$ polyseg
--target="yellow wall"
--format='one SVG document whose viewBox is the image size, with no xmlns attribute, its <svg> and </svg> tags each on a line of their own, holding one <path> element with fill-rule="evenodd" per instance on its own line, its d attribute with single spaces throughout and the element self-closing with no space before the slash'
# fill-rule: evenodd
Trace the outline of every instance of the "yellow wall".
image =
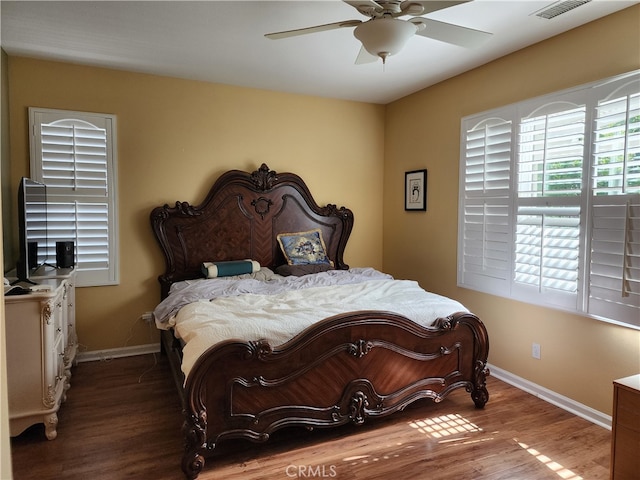
<svg viewBox="0 0 640 480">
<path fill-rule="evenodd" d="M 334 203 L 354 210 L 356 222 L 344 259 L 352 266 L 382 266 L 382 227 L 378 217 L 382 209 L 384 106 L 278 93 L 16 57 L 9 57 L 11 156 L 14 193 L 20 177 L 29 174 L 28 128 L 28 106 L 117 114 L 120 250 L 121 283 L 117 286 L 79 289 L 77 293 L 78 341 L 89 351 L 152 343 L 157 340 L 156 333 L 138 319 L 143 312 L 152 310 L 159 299 L 158 275 L 163 272 L 164 262 L 149 225 L 149 213 L 153 207 L 178 200 L 196 204 L 201 202 L 215 179 L 227 169 L 256 170 L 263 162 L 276 171 L 297 173 L 305 179 L 318 204 Z M 15 229 L 15 218 L 10 224 Z"/>
<path fill-rule="evenodd" d="M 491 344 L 489 361 L 494 365 L 610 415 L 612 400 L 612 380 L 640 372 L 640 332 L 587 318 L 528 305 L 456 287 L 458 180 L 460 141 L 460 120 L 464 116 L 640 68 L 640 6 L 635 6 L 520 51 L 402 99 L 387 106 L 385 149 L 384 269 L 397 276 L 417 279 L 424 288 L 456 298 L 481 317 L 487 325 Z M 428 212 L 403 212 L 404 171 L 428 168 Z M 542 345 L 542 360 L 531 359 L 531 345 L 534 341 Z"/>
</svg>

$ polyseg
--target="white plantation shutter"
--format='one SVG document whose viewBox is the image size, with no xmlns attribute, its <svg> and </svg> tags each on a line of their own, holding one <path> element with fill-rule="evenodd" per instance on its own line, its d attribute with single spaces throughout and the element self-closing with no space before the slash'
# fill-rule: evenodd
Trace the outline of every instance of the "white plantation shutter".
<svg viewBox="0 0 640 480">
<path fill-rule="evenodd" d="M 115 178 L 115 117 L 110 115 L 37 109 L 30 109 L 30 119 L 32 126 L 32 178 L 47 184 L 48 212 L 48 232 L 49 246 L 55 258 L 55 241 L 74 240 L 79 286 L 116 284 L 118 280 L 117 255 L 117 238 Z"/>
<path fill-rule="evenodd" d="M 577 196 L 581 195 L 584 148 L 586 109 L 584 105 L 564 109 L 565 103 L 545 105 L 544 109 L 554 112 L 540 115 L 540 108 L 534 117 L 522 119 L 520 123 L 517 164 L 518 174 L 518 197 Z M 555 110 L 561 108 L 560 112 Z"/>
<path fill-rule="evenodd" d="M 530 298 L 544 294 L 545 301 L 562 307 L 575 308 L 577 302 L 579 257 L 581 225 L 581 211 L 580 198 L 582 187 L 586 110 L 584 105 L 569 104 L 565 101 L 550 103 L 536 108 L 533 114 L 519 122 L 518 154 L 516 159 L 517 169 L 517 214 L 515 220 L 514 296 Z"/>
<path fill-rule="evenodd" d="M 66 240 L 74 240 L 77 266 L 79 271 L 98 270 L 109 270 L 109 226 L 108 203 L 70 201 L 66 202 L 48 194 L 48 225 L 49 239 Z M 50 257 L 55 259 L 55 249 Z M 55 248 L 55 240 L 51 247 Z"/>
<path fill-rule="evenodd" d="M 640 329 L 640 71 L 624 75 L 462 119 L 458 275 L 458 285 L 497 295 L 584 314 Z M 511 119 L 518 132 L 499 154 L 508 164 L 498 163 L 491 139 L 497 135 L 488 129 L 511 123 L 499 119 Z M 497 178 L 508 179 L 501 185 Z"/>
<path fill-rule="evenodd" d="M 41 124 L 42 174 L 44 182 L 51 188 L 74 192 L 78 195 L 92 195 L 105 197 L 108 193 L 107 170 L 108 157 L 107 146 L 107 130 L 78 119 L 63 119 L 46 124 Z"/>
<path fill-rule="evenodd" d="M 508 225 L 509 211 L 510 160 L 512 136 L 512 125 L 510 121 L 499 118 L 491 118 L 474 125 L 463 126 L 465 139 L 464 175 L 461 180 L 461 189 L 464 193 L 460 230 L 462 234 L 462 241 L 460 247 L 460 257 L 462 261 L 459 271 L 460 281 L 480 289 L 499 289 L 508 287 L 509 275 L 511 235 Z"/>
<path fill-rule="evenodd" d="M 635 199 L 630 196 L 617 196 L 595 197 L 593 209 L 593 225 L 591 245 L 590 272 L 591 281 L 590 285 L 588 310 L 590 314 L 607 317 L 628 319 L 628 322 L 640 327 L 640 195 L 635 195 Z"/>
<path fill-rule="evenodd" d="M 614 311 L 617 318 L 627 318 L 630 323 L 640 327 L 640 94 L 637 81 L 625 83 L 606 98 L 598 102 L 596 109 L 592 176 L 592 228 L 590 262 L 590 273 L 591 281 L 588 299 L 588 311 L 594 315 L 607 316 Z"/>
<path fill-rule="evenodd" d="M 514 272 L 514 293 L 516 297 L 523 296 L 544 295 L 547 302 L 566 307 L 575 307 L 577 299 L 580 237 L 580 206 L 519 206 L 516 221 L 515 257 Z"/>
<path fill-rule="evenodd" d="M 634 92 L 624 95 L 624 91 L 638 88 L 636 80 L 636 86 L 632 83 L 625 86 L 614 93 L 613 98 L 600 101 L 596 109 L 592 179 L 593 194 L 597 196 L 608 195 L 618 195 L 640 192 L 640 93 Z"/>
</svg>

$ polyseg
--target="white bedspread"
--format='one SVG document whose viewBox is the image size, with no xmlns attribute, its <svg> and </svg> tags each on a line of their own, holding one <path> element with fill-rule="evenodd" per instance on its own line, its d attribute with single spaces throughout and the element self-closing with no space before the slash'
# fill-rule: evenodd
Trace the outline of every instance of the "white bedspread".
<svg viewBox="0 0 640 480">
<path fill-rule="evenodd" d="M 273 346 L 283 344 L 305 328 L 320 320 L 337 314 L 359 310 L 383 310 L 399 313 L 424 326 L 432 325 L 436 319 L 460 311 L 468 311 L 463 305 L 451 299 L 424 291 L 415 281 L 399 280 L 371 269 L 354 269 L 350 271 L 332 271 L 300 277 L 281 277 L 276 274 L 263 279 L 250 278 L 192 282 L 176 286 L 176 290 L 154 311 L 159 328 L 174 327 L 176 333 L 184 342 L 182 370 L 187 376 L 198 357 L 213 344 L 226 339 L 237 339 L 245 341 L 265 339 Z M 189 300 L 179 300 L 183 295 Z"/>
</svg>

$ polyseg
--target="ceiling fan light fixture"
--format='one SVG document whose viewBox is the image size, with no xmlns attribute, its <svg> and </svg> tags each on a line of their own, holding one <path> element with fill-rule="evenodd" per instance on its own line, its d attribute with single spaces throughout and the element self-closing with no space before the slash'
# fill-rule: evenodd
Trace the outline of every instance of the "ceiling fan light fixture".
<svg viewBox="0 0 640 480">
<path fill-rule="evenodd" d="M 365 49 L 371 54 L 375 56 L 379 56 L 384 62 L 387 56 L 394 55 L 401 51 L 406 43 L 417 31 L 417 27 L 413 23 L 406 21 L 388 17 L 374 19 L 363 23 L 357 26 L 354 31 L 354 35 L 362 44 Z"/>
</svg>

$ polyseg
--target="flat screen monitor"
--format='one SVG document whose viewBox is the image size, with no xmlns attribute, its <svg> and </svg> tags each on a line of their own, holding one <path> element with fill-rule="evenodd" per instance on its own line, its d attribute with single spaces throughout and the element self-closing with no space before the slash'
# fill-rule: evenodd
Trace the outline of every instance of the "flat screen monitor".
<svg viewBox="0 0 640 480">
<path fill-rule="evenodd" d="M 45 184 L 23 177 L 20 182 L 18 190 L 19 256 L 17 267 L 17 273 L 18 281 L 29 281 L 32 272 L 48 261 L 47 214 L 47 197 Z"/>
</svg>

